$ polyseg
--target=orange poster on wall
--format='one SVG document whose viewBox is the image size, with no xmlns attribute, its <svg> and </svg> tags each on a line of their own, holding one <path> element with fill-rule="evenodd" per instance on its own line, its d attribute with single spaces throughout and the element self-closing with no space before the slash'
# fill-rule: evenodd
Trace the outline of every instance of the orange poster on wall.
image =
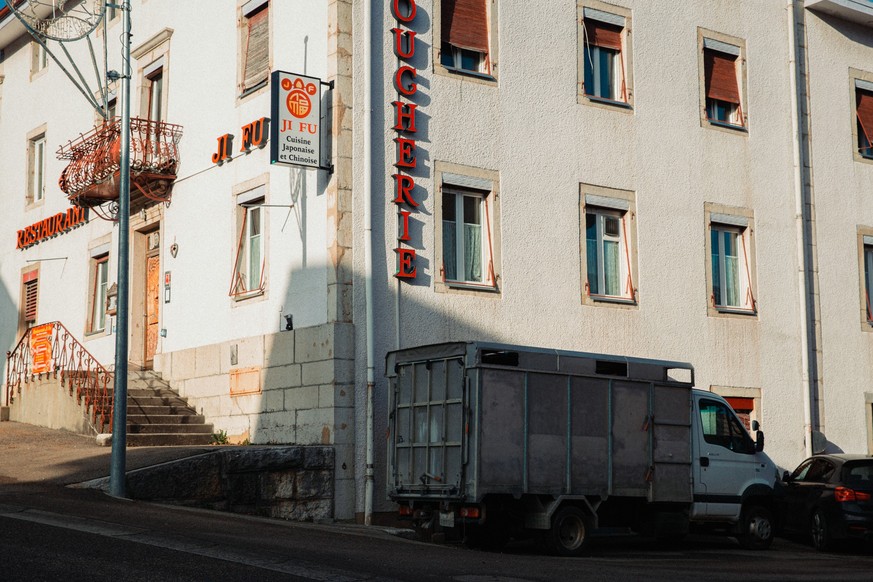
<svg viewBox="0 0 873 582">
<path fill-rule="evenodd" d="M 43 324 L 45 325 L 36 326 L 31 329 L 30 346 L 32 362 L 32 374 L 39 374 L 51 371 L 52 347 L 51 343 L 53 327 L 53 324 Z"/>
</svg>

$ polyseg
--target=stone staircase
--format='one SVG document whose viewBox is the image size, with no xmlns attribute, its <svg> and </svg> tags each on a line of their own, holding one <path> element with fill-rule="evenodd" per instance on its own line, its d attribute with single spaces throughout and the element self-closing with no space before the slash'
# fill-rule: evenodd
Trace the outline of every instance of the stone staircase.
<svg viewBox="0 0 873 582">
<path fill-rule="evenodd" d="M 204 445 L 212 444 L 213 425 L 205 423 L 205 417 L 200 415 L 155 371 L 128 371 L 127 412 L 127 443 L 128 447 L 141 446 Z"/>
</svg>

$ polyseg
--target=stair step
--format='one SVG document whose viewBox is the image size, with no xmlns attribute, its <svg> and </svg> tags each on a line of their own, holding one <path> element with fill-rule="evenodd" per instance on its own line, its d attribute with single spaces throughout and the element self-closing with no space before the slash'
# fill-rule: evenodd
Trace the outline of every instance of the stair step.
<svg viewBox="0 0 873 582">
<path fill-rule="evenodd" d="M 127 435 L 126 443 L 128 447 L 145 446 L 178 446 L 207 445 L 212 444 L 212 437 L 211 433 L 207 434 L 194 433 L 194 434 L 161 433 L 149 434 L 134 434 Z"/>
<path fill-rule="evenodd" d="M 128 396 L 128 407 L 135 406 L 166 406 L 189 407 L 187 400 L 177 396 Z"/>
<path fill-rule="evenodd" d="M 214 431 L 212 424 L 129 424 L 127 427 L 128 434 L 147 434 L 164 433 L 191 434 L 198 433 L 211 435 Z"/>
<path fill-rule="evenodd" d="M 204 416 L 196 414 L 178 415 L 167 414 L 162 416 L 161 414 L 155 415 L 128 414 L 127 419 L 128 424 L 138 424 L 142 425 L 149 424 L 204 424 L 205 420 Z"/>
<path fill-rule="evenodd" d="M 128 414 L 150 416 L 177 415 L 184 416 L 195 415 L 198 413 L 186 405 L 180 406 L 156 405 L 146 405 L 144 406 L 128 402 Z"/>
<path fill-rule="evenodd" d="M 165 398 L 180 397 L 178 393 L 168 388 L 159 389 L 143 388 L 129 388 L 127 391 L 128 398 L 135 397 L 167 397 Z"/>
</svg>

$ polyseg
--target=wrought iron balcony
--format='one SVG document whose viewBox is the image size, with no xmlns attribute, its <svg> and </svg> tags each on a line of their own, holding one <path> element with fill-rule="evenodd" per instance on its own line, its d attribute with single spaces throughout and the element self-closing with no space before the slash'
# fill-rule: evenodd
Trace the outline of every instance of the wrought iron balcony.
<svg viewBox="0 0 873 582">
<path fill-rule="evenodd" d="M 57 153 L 58 159 L 70 160 L 69 165 L 62 171 L 59 183 L 61 190 L 66 194 L 73 205 L 90 208 L 116 202 L 119 196 L 119 181 L 121 138 L 121 118 L 114 118 L 60 147 Z M 179 166 L 179 145 L 183 128 L 179 125 L 134 118 L 130 121 L 131 133 L 130 158 L 131 188 L 131 207 L 151 201 L 169 202 L 173 183 Z"/>
</svg>

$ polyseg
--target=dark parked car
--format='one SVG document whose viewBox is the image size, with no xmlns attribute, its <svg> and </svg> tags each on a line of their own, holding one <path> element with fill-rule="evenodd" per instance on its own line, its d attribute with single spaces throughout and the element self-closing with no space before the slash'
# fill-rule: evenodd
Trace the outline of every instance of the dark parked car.
<svg viewBox="0 0 873 582">
<path fill-rule="evenodd" d="M 789 475 L 786 471 L 778 500 L 780 523 L 784 531 L 804 534 L 810 536 L 813 546 L 820 551 L 832 548 L 836 540 L 852 538 L 873 541 L 873 456 L 838 454 L 820 454 L 806 459 Z"/>
</svg>

